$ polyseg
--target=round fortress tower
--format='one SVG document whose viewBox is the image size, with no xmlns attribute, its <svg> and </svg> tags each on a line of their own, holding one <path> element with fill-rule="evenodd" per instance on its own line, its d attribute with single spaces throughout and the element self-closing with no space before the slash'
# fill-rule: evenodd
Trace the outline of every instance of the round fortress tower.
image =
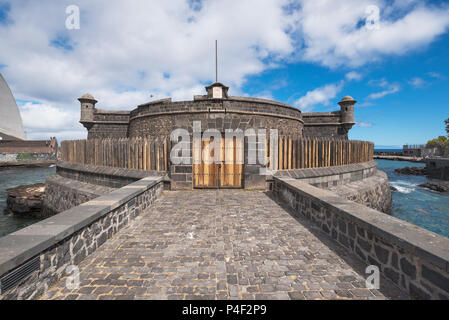
<svg viewBox="0 0 449 320">
<path fill-rule="evenodd" d="M 81 96 L 83 97 L 78 98 L 81 104 L 81 113 L 80 122 L 87 127 L 88 126 L 94 123 L 95 104 L 97 103 L 97 99 L 96 101 L 93 96 L 88 93 Z"/>
<path fill-rule="evenodd" d="M 214 129 L 224 133 L 228 130 L 267 129 L 277 129 L 280 135 L 288 135 L 300 137 L 325 137 L 341 139 L 348 139 L 348 132 L 355 123 L 354 118 L 354 106 L 356 102 L 351 96 L 346 96 L 339 102 L 340 110 L 332 112 L 324 112 L 302 113 L 299 109 L 283 103 L 271 100 L 247 97 L 228 96 L 228 87 L 217 82 L 206 87 L 206 94 L 194 96 L 194 100 L 186 101 L 174 101 L 170 98 L 153 101 L 140 105 L 132 111 L 112 111 L 97 109 L 95 106 L 97 102 L 92 95 L 86 94 L 79 98 L 81 105 L 81 117 L 80 122 L 88 129 L 88 139 L 99 138 L 118 138 L 154 136 L 168 137 L 176 129 L 185 129 L 193 133 L 193 122 L 201 122 L 201 130 Z"/>
<path fill-rule="evenodd" d="M 219 82 L 206 87 L 207 95 L 195 96 L 193 101 L 179 101 L 173 102 L 170 98 L 151 102 L 140 105 L 130 113 L 128 136 L 133 137 L 150 135 L 169 136 L 172 131 L 178 128 L 185 129 L 192 133 L 194 121 L 201 121 L 201 131 L 209 129 L 215 129 L 223 133 L 227 130 L 268 129 L 277 129 L 280 134 L 301 136 L 303 127 L 303 123 L 301 111 L 286 104 L 270 100 L 245 97 L 228 96 L 228 88 Z"/>
<path fill-rule="evenodd" d="M 339 104 L 341 108 L 341 122 L 348 130 L 355 124 L 354 115 L 354 106 L 357 101 L 355 100 L 350 96 L 346 96 L 342 98 L 342 99 L 339 103 Z"/>
</svg>

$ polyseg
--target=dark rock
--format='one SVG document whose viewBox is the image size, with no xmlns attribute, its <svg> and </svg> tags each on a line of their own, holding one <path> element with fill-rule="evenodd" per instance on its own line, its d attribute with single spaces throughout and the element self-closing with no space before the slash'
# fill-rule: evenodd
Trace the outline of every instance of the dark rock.
<svg viewBox="0 0 449 320">
<path fill-rule="evenodd" d="M 448 193 L 449 195 L 449 181 L 439 181 L 437 182 L 429 182 L 422 184 L 418 185 L 421 187 L 425 188 L 438 192 L 444 193 Z"/>
<path fill-rule="evenodd" d="M 38 184 L 28 185 L 16 187 L 17 188 L 8 189 L 7 205 L 6 212 L 24 216 L 36 217 L 41 215 L 43 203 L 45 195 L 45 184 L 39 183 Z"/>
<path fill-rule="evenodd" d="M 426 175 L 427 172 L 425 167 L 407 167 L 403 168 L 395 169 L 395 173 L 406 175 L 417 175 L 419 176 Z"/>
<path fill-rule="evenodd" d="M 394 192 L 399 190 L 393 186 L 390 186 L 390 190 Z"/>
</svg>

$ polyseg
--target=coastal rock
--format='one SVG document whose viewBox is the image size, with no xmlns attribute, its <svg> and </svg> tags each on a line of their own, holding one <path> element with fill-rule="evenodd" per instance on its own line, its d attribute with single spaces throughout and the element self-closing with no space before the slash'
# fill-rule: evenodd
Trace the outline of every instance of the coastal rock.
<svg viewBox="0 0 449 320">
<path fill-rule="evenodd" d="M 425 167 L 405 167 L 403 168 L 395 169 L 395 173 L 406 175 L 415 175 L 419 176 L 426 175 L 427 172 Z"/>
<path fill-rule="evenodd" d="M 44 199 L 45 195 L 45 184 L 41 183 L 37 183 L 39 184 L 28 185 L 16 187 L 17 188 L 8 189 L 7 205 L 6 212 L 24 216 L 28 216 L 33 217 L 40 216 L 42 209 Z"/>
<path fill-rule="evenodd" d="M 394 192 L 399 190 L 395 187 L 390 185 L 390 189 L 393 193 Z"/>
<path fill-rule="evenodd" d="M 422 184 L 418 185 L 421 187 L 425 188 L 438 192 L 444 193 L 448 193 L 449 195 L 449 181 L 442 181 L 440 182 L 429 182 Z"/>
</svg>

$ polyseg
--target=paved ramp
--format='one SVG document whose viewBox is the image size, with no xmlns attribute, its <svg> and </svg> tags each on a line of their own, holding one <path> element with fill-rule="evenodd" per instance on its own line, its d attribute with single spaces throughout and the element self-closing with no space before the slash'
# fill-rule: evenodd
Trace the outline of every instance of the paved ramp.
<svg viewBox="0 0 449 320">
<path fill-rule="evenodd" d="M 290 212 L 263 192 L 236 190 L 214 191 L 175 191 L 167 192 L 129 226 L 123 229 L 80 264 L 80 288 L 71 290 L 65 287 L 66 279 L 62 279 L 56 286 L 49 289 L 43 298 L 54 299 L 396 299 L 407 298 L 391 283 L 382 277 L 380 290 L 368 290 L 365 285 L 365 264 L 359 261 L 308 223 L 292 216 Z"/>
</svg>

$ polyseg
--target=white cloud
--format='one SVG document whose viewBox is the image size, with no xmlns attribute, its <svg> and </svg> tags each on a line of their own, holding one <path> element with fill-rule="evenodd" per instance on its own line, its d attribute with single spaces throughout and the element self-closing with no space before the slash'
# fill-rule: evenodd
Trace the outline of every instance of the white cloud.
<svg viewBox="0 0 449 320">
<path fill-rule="evenodd" d="M 363 76 L 359 73 L 354 71 L 350 71 L 352 72 L 348 72 L 345 76 L 345 77 L 348 81 L 357 80 L 355 81 L 361 80 Z"/>
<path fill-rule="evenodd" d="M 382 91 L 370 94 L 367 99 L 377 99 L 399 92 L 401 88 L 399 84 L 395 83 L 390 83 L 386 80 L 384 79 L 380 79 L 382 80 L 374 80 L 370 81 L 370 84 L 384 88 Z"/>
<path fill-rule="evenodd" d="M 367 107 L 375 105 L 371 102 L 364 102 L 356 104 L 357 107 Z"/>
<path fill-rule="evenodd" d="M 308 92 L 302 97 L 297 100 L 294 105 L 301 109 L 303 112 L 307 112 L 312 111 L 315 106 L 319 104 L 325 105 L 329 105 L 331 99 L 335 98 L 338 93 L 342 90 L 344 83 L 342 80 L 339 84 L 330 84 L 320 87 Z"/>
<path fill-rule="evenodd" d="M 435 72 L 431 72 L 427 73 L 427 75 L 435 79 L 445 79 L 445 76 L 439 73 Z"/>
<path fill-rule="evenodd" d="M 370 94 L 368 97 L 370 99 L 378 99 L 395 93 L 399 91 L 400 89 L 399 85 L 394 84 L 389 88 L 386 90 Z"/>
<path fill-rule="evenodd" d="M 373 125 L 372 123 L 366 122 L 358 122 L 357 121 L 356 126 L 367 128 L 365 127 L 372 127 Z"/>
<path fill-rule="evenodd" d="M 85 137 L 86 132 L 82 125 L 79 122 L 79 113 L 71 110 L 63 109 L 44 104 L 35 104 L 28 102 L 19 107 L 21 114 L 24 127 L 27 135 L 27 139 L 47 139 L 52 136 L 56 136 L 60 139 L 64 137 L 69 137 L 78 138 Z"/>
<path fill-rule="evenodd" d="M 426 83 L 426 81 L 419 77 L 414 77 L 409 81 L 407 82 L 411 85 L 416 88 L 420 88 L 424 86 Z"/>
<path fill-rule="evenodd" d="M 400 55 L 429 44 L 438 36 L 446 32 L 449 26 L 449 10 L 446 4 L 443 8 L 426 5 L 417 1 L 358 0 L 339 1 L 329 0 L 317 0 L 313 1 L 303 0 L 300 14 L 301 28 L 301 33 L 304 43 L 304 51 L 301 57 L 307 61 L 317 62 L 325 66 L 334 67 L 345 65 L 357 67 L 369 62 L 376 61 L 387 55 Z M 368 30 L 364 25 L 367 17 L 366 8 L 370 5 L 377 5 L 380 10 L 380 22 L 378 30 Z"/>
</svg>

